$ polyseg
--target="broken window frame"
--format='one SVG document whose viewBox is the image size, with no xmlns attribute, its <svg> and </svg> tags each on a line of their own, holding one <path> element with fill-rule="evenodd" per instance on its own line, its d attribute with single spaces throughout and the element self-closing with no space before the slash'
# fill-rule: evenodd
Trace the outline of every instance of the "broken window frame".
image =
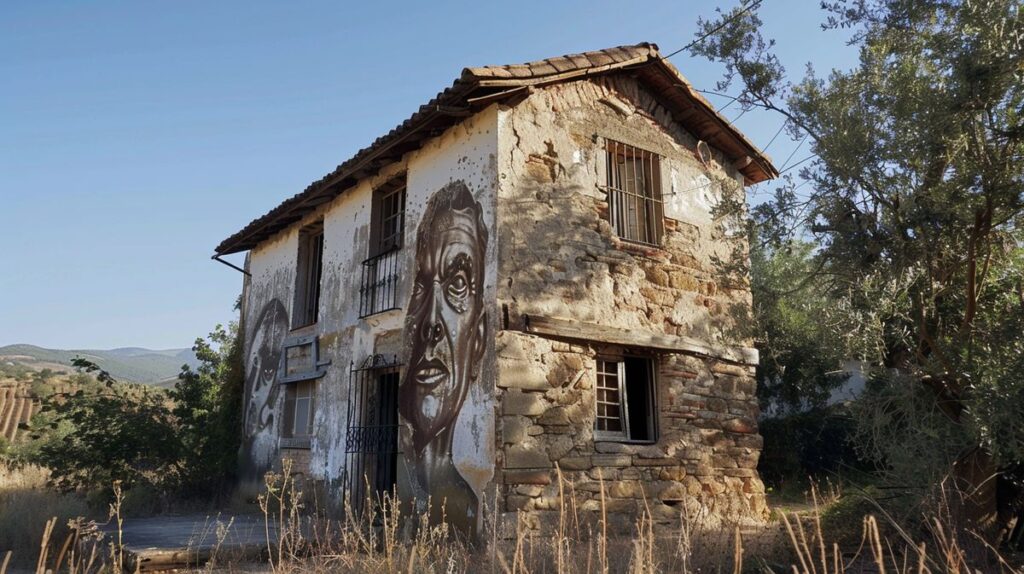
<svg viewBox="0 0 1024 574">
<path fill-rule="evenodd" d="M 594 432 L 595 440 L 649 444 L 656 443 L 658 437 L 657 410 L 657 362 L 654 357 L 626 353 L 628 354 L 599 355 L 596 359 L 595 409 Z M 645 412 L 645 421 L 631 421 L 630 395 L 637 394 L 635 386 L 632 394 L 630 388 L 634 385 L 642 385 L 645 396 L 633 396 L 633 401 L 646 399 Z M 645 381 L 633 381 L 628 374 L 627 361 L 642 361 L 646 366 Z M 618 410 L 618 416 L 608 415 L 611 406 Z M 645 424 L 644 433 L 640 433 L 639 424 Z M 613 393 L 617 399 L 608 400 L 608 395 Z M 614 385 L 607 384 L 610 378 L 614 378 Z M 645 434 L 647 438 L 636 438 Z M 602 425 L 605 420 L 608 424 Z"/>
<path fill-rule="evenodd" d="M 659 154 L 611 139 L 605 139 L 605 190 L 609 209 L 609 220 L 616 235 L 623 241 L 660 248 L 664 232 L 664 213 L 661 170 L 662 158 Z"/>
<path fill-rule="evenodd" d="M 299 243 L 297 259 L 292 329 L 296 329 L 316 324 L 318 320 L 321 292 L 324 246 L 324 225 L 322 219 L 301 229 L 299 233 Z"/>
</svg>

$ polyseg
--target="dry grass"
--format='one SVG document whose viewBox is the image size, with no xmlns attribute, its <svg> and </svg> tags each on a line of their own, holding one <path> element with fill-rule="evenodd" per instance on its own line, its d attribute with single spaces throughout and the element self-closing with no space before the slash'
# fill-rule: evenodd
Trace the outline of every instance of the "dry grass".
<svg viewBox="0 0 1024 574">
<path fill-rule="evenodd" d="M 270 549 L 268 565 L 239 564 L 229 548 L 220 547 L 231 521 L 218 526 L 218 541 L 202 571 L 269 571 L 275 574 L 311 573 L 384 573 L 609 574 L 784 572 L 794 574 L 832 574 L 867 572 L 894 574 L 984 573 L 1024 574 L 1024 568 L 1007 563 L 996 550 L 942 516 L 932 517 L 917 538 L 883 516 L 865 515 L 860 521 L 863 536 L 855 548 L 834 543 L 823 529 L 819 496 L 813 495 L 813 511 L 802 514 L 783 514 L 779 521 L 758 528 L 723 525 L 698 502 L 680 506 L 680 519 L 675 529 L 654 521 L 648 511 L 636 518 L 630 535 L 611 534 L 612 517 L 605 512 L 583 512 L 576 507 L 571 486 L 560 480 L 562 505 L 541 530 L 528 513 L 511 514 L 512 522 L 503 523 L 495 512 L 485 512 L 485 539 L 469 544 L 445 524 L 431 525 L 389 495 L 372 502 L 362 514 L 331 521 L 317 511 L 317 502 L 303 496 L 290 474 L 287 461 L 281 474 L 267 474 L 265 490 L 259 500 L 266 527 L 266 543 Z M 120 572 L 117 534 L 104 547 L 92 544 L 91 556 L 79 540 L 52 536 L 39 555 L 37 570 L 88 574 L 100 570 Z M 116 522 L 119 509 L 117 503 L 110 508 Z M 827 501 L 839 495 L 834 492 L 825 497 Z"/>
<path fill-rule="evenodd" d="M 73 494 L 60 494 L 47 486 L 48 471 L 40 467 L 28 465 L 13 466 L 0 460 L 0 555 L 11 549 L 14 566 L 26 566 L 35 563 L 35 557 L 39 550 L 48 522 L 55 519 L 52 531 L 54 537 L 64 538 L 69 531 L 66 524 L 70 520 L 91 514 L 89 506 L 83 497 Z"/>
<path fill-rule="evenodd" d="M 919 540 L 895 523 L 887 523 L 884 535 L 874 514 L 859 518 L 862 535 L 857 547 L 841 548 L 822 529 L 821 506 L 834 503 L 842 493 L 830 486 L 823 497 L 812 490 L 812 511 L 805 514 L 782 514 L 780 521 L 757 528 L 724 525 L 699 504 L 681 506 L 678 527 L 670 529 L 655 522 L 647 511 L 636 519 L 631 536 L 609 534 L 610 516 L 602 510 L 596 514 L 578 511 L 568 484 L 559 480 L 562 503 L 556 521 L 540 533 L 526 513 L 517 514 L 515 524 L 501 524 L 487 512 L 486 540 L 474 545 L 459 539 L 445 525 L 429 526 L 422 517 L 402 515 L 407 510 L 388 495 L 375 502 L 361 518 L 335 522 L 316 517 L 285 473 L 267 476 L 267 491 L 260 501 L 269 525 L 274 524 L 282 534 L 269 566 L 274 573 L 321 572 L 325 573 L 376 572 L 394 574 L 406 572 L 523 574 L 535 572 L 605 574 L 616 572 L 634 574 L 720 572 L 783 572 L 799 574 L 834 574 L 858 572 L 901 574 L 976 573 L 1024 574 L 1024 569 L 1006 562 L 994 548 L 977 543 L 980 538 L 940 517 L 932 518 Z"/>
</svg>

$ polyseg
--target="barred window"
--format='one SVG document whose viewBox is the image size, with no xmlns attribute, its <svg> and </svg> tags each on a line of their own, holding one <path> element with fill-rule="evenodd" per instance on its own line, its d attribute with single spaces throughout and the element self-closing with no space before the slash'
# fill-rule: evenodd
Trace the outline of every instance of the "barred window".
<svg viewBox="0 0 1024 574">
<path fill-rule="evenodd" d="M 641 357 L 619 357 L 612 359 L 597 359 L 597 369 L 595 435 L 597 439 L 651 442 L 656 441 L 654 377 L 654 363 L 652 359 Z"/>
<path fill-rule="evenodd" d="M 609 139 L 606 145 L 607 177 L 607 187 L 610 221 L 615 232 L 619 237 L 627 241 L 656 246 L 660 244 L 663 231 L 663 210 L 661 188 L 660 155 Z"/>
<path fill-rule="evenodd" d="M 360 318 L 399 308 L 398 292 L 402 274 L 402 260 L 400 252 L 403 242 L 406 199 L 406 187 L 404 175 L 389 181 L 374 191 L 372 207 L 371 239 L 369 252 L 370 257 L 363 262 L 360 289 Z"/>
</svg>

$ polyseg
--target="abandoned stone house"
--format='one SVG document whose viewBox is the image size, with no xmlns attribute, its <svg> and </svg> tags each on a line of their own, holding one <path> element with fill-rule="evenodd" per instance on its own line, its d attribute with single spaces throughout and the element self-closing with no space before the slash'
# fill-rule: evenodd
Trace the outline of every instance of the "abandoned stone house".
<svg viewBox="0 0 1024 574">
<path fill-rule="evenodd" d="M 572 487 L 581 510 L 595 510 L 603 487 L 608 511 L 628 516 L 647 504 L 657 520 L 677 519 L 683 505 L 734 518 L 761 519 L 765 514 L 764 490 L 755 468 L 760 453 L 754 371 L 757 351 L 730 335 L 751 295 L 745 281 L 726 281 L 716 271 L 716 261 L 743 255 L 744 239 L 713 209 L 723 195 L 778 175 L 770 160 L 712 108 L 652 44 L 638 44 L 518 65 L 471 68 L 403 123 L 302 191 L 219 244 L 215 257 L 247 251 L 242 314 L 246 375 L 243 459 L 251 481 L 289 457 L 297 471 L 336 501 L 396 489 L 400 499 L 470 532 L 480 526 L 484 506 L 506 517 L 525 510 L 541 524 L 559 505 L 558 471 Z"/>
</svg>

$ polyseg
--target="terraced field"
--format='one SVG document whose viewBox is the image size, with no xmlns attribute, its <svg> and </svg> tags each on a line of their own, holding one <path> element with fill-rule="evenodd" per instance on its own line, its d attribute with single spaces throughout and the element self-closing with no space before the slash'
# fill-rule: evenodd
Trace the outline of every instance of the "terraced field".
<svg viewBox="0 0 1024 574">
<path fill-rule="evenodd" d="M 39 411 L 40 405 L 38 400 L 30 396 L 27 385 L 11 384 L 0 385 L 0 435 L 12 444 L 19 439 L 19 435 L 23 432 L 18 428 L 20 423 L 27 423 L 33 414 Z"/>
</svg>

